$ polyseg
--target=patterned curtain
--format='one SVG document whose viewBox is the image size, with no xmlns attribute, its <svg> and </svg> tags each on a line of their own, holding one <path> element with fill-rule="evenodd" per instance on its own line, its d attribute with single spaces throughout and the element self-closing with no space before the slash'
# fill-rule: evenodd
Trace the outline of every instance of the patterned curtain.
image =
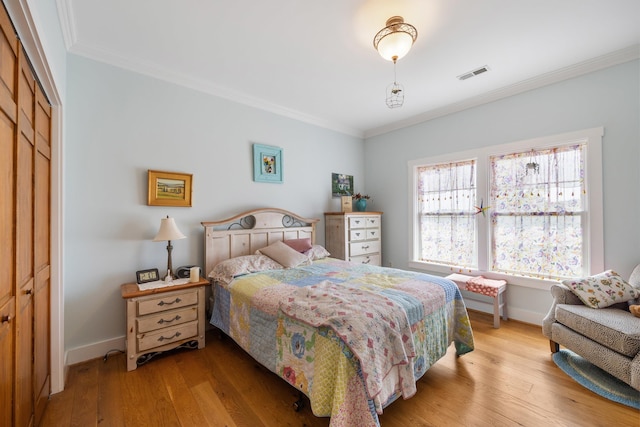
<svg viewBox="0 0 640 427">
<path fill-rule="evenodd" d="M 425 166 L 418 168 L 418 194 L 420 234 L 420 260 L 437 263 L 471 268 L 475 268 L 477 264 L 476 245 L 476 230 L 475 209 L 476 197 L 475 160 Z"/>
<path fill-rule="evenodd" d="M 584 254 L 583 239 L 583 218 L 586 210 L 584 181 L 585 167 L 585 144 L 580 144 L 490 157 L 491 177 L 490 199 L 492 236 L 492 270 L 536 277 L 556 278 L 577 277 L 583 275 Z"/>
</svg>

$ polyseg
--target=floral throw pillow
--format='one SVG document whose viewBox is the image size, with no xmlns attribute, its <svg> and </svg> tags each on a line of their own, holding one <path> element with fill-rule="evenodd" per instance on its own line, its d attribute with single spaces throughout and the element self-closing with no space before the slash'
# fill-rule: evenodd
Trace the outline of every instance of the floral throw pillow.
<svg viewBox="0 0 640 427">
<path fill-rule="evenodd" d="M 578 279 L 567 279 L 562 282 L 565 286 L 569 287 L 574 294 L 586 305 L 593 308 L 602 308 L 610 306 L 617 303 L 626 302 L 639 296 L 637 290 L 611 269 L 602 273 L 584 278 Z"/>
</svg>

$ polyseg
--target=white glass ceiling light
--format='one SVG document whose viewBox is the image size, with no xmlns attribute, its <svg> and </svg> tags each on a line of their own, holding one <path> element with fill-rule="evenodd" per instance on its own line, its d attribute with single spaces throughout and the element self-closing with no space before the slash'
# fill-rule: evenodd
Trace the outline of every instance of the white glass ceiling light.
<svg viewBox="0 0 640 427">
<path fill-rule="evenodd" d="M 409 51 L 417 38 L 417 31 L 415 27 L 404 22 L 404 19 L 400 16 L 393 16 L 386 21 L 386 27 L 379 31 L 374 38 L 373 43 L 374 47 L 384 59 L 395 62 L 406 55 Z"/>
<path fill-rule="evenodd" d="M 404 19 L 400 16 L 393 16 L 386 21 L 386 27 L 379 31 L 375 36 L 373 42 L 374 47 L 384 59 L 394 62 L 394 83 L 388 86 L 386 96 L 386 103 L 389 108 L 397 108 L 402 106 L 404 101 L 404 87 L 396 81 L 395 69 L 397 60 L 405 56 L 409 51 L 417 38 L 417 31 L 415 27 L 404 22 Z"/>
</svg>

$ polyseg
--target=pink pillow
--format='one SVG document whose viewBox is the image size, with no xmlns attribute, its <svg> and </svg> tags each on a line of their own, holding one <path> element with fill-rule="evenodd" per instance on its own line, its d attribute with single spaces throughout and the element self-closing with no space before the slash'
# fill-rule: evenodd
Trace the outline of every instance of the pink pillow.
<svg viewBox="0 0 640 427">
<path fill-rule="evenodd" d="M 305 252 L 312 248 L 311 242 L 311 238 L 303 238 L 301 239 L 294 239 L 284 240 L 283 243 L 284 243 L 293 249 L 301 253 Z"/>
</svg>

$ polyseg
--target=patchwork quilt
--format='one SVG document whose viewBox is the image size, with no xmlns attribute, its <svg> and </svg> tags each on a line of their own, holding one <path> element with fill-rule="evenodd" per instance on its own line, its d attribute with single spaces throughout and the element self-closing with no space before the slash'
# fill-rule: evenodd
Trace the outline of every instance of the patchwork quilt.
<svg viewBox="0 0 640 427">
<path fill-rule="evenodd" d="M 229 283 L 220 283 L 214 287 L 214 308 L 210 322 L 227 334 L 260 363 L 280 376 L 309 397 L 313 413 L 317 416 L 331 416 L 330 426 L 379 426 L 378 416 L 386 406 L 401 396 L 406 399 L 415 393 L 415 383 L 433 363 L 444 356 L 450 344 L 454 343 L 457 355 L 462 355 L 474 349 L 473 336 L 465 306 L 458 288 L 451 280 L 421 273 L 347 262 L 330 258 L 326 258 L 301 267 L 247 274 L 236 278 Z"/>
</svg>

